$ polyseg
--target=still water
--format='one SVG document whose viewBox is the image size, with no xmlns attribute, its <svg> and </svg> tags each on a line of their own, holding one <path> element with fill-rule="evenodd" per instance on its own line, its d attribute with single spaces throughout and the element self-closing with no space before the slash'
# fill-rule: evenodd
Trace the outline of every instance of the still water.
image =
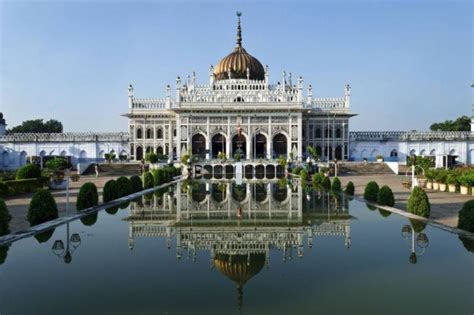
<svg viewBox="0 0 474 315">
<path fill-rule="evenodd" d="M 183 182 L 165 191 L 160 191 L 117 209 L 109 209 L 94 216 L 59 227 L 49 233 L 22 240 L 0 249 L 0 315 L 17 314 L 472 314 L 474 307 L 474 267 L 473 242 L 435 228 L 381 210 L 368 208 L 366 204 L 334 194 L 292 185 L 268 183 L 238 185 L 225 183 Z"/>
</svg>

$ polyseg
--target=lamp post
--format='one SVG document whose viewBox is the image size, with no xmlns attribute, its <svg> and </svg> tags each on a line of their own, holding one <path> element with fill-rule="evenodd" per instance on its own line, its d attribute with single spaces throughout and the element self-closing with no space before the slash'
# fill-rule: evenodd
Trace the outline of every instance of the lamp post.
<svg viewBox="0 0 474 315">
<path fill-rule="evenodd" d="M 60 258 L 63 258 L 64 262 L 68 265 L 72 260 L 72 255 L 75 250 L 79 247 L 81 243 L 81 239 L 79 234 L 77 233 L 70 235 L 69 221 L 66 225 L 66 249 L 64 246 L 64 242 L 61 240 L 57 240 L 53 243 L 52 250 L 54 254 Z"/>
<path fill-rule="evenodd" d="M 402 227 L 401 236 L 406 240 L 411 239 L 410 247 L 411 251 L 409 258 L 409 262 L 413 264 L 417 264 L 417 255 L 420 256 L 424 254 L 425 250 L 429 244 L 429 240 L 426 234 L 421 232 L 416 232 L 413 227 L 407 224 Z M 414 241 L 416 236 L 416 242 Z M 417 253 L 417 248 L 419 250 Z"/>
</svg>

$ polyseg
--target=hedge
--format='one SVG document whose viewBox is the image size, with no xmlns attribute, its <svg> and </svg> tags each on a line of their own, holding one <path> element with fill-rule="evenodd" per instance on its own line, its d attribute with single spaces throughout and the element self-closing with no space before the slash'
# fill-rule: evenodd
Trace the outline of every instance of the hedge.
<svg viewBox="0 0 474 315">
<path fill-rule="evenodd" d="M 36 192 L 33 196 L 29 205 L 27 217 L 30 224 L 32 226 L 39 224 L 58 218 L 58 212 L 57 205 L 50 191 L 46 189 L 43 189 Z"/>
<path fill-rule="evenodd" d="M 355 187 L 352 181 L 349 181 L 346 186 L 345 193 L 348 195 L 353 196 L 355 191 Z"/>
<path fill-rule="evenodd" d="M 77 199 L 76 205 L 76 209 L 80 211 L 91 207 L 99 205 L 98 204 L 98 195 L 97 188 L 95 184 L 90 182 L 87 182 L 81 186 Z"/>
<path fill-rule="evenodd" d="M 105 203 L 119 198 L 119 187 L 117 181 L 116 181 L 112 179 L 106 182 L 103 189 L 103 202 Z"/>
<path fill-rule="evenodd" d="M 24 179 L 36 178 L 41 177 L 41 169 L 37 166 L 33 164 L 26 164 L 17 170 L 16 177 L 17 180 Z"/>
<path fill-rule="evenodd" d="M 130 180 L 132 193 L 134 193 L 139 192 L 143 190 L 143 184 L 141 178 L 137 175 L 135 175 L 130 178 Z"/>
<path fill-rule="evenodd" d="M 334 191 L 341 191 L 341 182 L 338 177 L 334 177 L 331 185 L 331 189 Z"/>
<path fill-rule="evenodd" d="M 154 186 L 158 186 L 165 183 L 166 181 L 166 174 L 164 168 L 160 168 L 153 171 L 154 185 Z"/>
<path fill-rule="evenodd" d="M 10 233 L 9 228 L 9 222 L 10 222 L 12 218 L 9 212 L 5 202 L 3 199 L 0 199 L 0 236 L 5 235 Z"/>
<path fill-rule="evenodd" d="M 364 193 L 364 198 L 369 201 L 377 201 L 378 196 L 379 188 L 378 184 L 374 181 L 371 181 L 366 185 Z"/>
<path fill-rule="evenodd" d="M 312 177 L 312 181 L 314 185 L 318 185 L 322 184 L 322 182 L 325 176 L 321 173 L 317 172 L 319 173 L 315 173 Z"/>
<path fill-rule="evenodd" d="M 429 217 L 431 209 L 429 199 L 426 193 L 423 189 L 418 186 L 415 186 L 412 191 L 407 204 L 407 210 L 412 213 L 421 216 L 425 217 Z"/>
<path fill-rule="evenodd" d="M 377 203 L 380 205 L 384 205 L 388 206 L 393 207 L 395 203 L 394 196 L 392 190 L 386 185 L 385 185 L 381 187 L 378 193 L 377 199 Z"/>
<path fill-rule="evenodd" d="M 322 180 L 321 185 L 323 188 L 328 190 L 331 189 L 331 182 L 328 176 L 324 176 L 324 178 Z"/>
<path fill-rule="evenodd" d="M 458 223 L 458 228 L 471 232 L 474 232 L 474 200 L 470 200 L 465 203 L 464 204 L 458 215 L 459 218 Z"/>
<path fill-rule="evenodd" d="M 152 152 L 148 152 L 150 153 L 146 153 L 145 157 L 145 161 L 149 162 L 153 164 L 157 163 L 159 159 L 158 155 Z"/>
<path fill-rule="evenodd" d="M 125 176 L 121 176 L 116 180 L 118 185 L 118 198 L 123 197 L 131 194 L 132 190 L 131 184 L 130 180 L 126 177 Z"/>
<path fill-rule="evenodd" d="M 3 196 L 10 195 L 14 196 L 15 195 L 34 192 L 44 187 L 49 179 L 46 177 L 40 177 L 38 178 L 25 179 L 17 180 L 13 180 L 7 181 L 0 183 L 0 194 Z"/>
</svg>

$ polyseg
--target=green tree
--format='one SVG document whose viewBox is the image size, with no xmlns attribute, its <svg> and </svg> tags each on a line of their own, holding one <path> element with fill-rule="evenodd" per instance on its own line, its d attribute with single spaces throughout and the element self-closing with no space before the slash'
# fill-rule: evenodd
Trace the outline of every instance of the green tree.
<svg viewBox="0 0 474 315">
<path fill-rule="evenodd" d="M 118 194 L 119 198 L 122 197 L 129 195 L 132 193 L 132 189 L 130 180 L 126 177 L 125 176 L 121 176 L 116 180 L 118 185 Z"/>
<path fill-rule="evenodd" d="M 145 155 L 145 161 L 149 162 L 153 164 L 157 163 L 159 159 L 158 155 L 156 153 L 150 152 Z"/>
<path fill-rule="evenodd" d="M 95 184 L 90 182 L 87 182 L 81 186 L 77 199 L 76 205 L 76 209 L 78 210 L 82 210 L 98 205 L 98 193 L 97 188 Z"/>
<path fill-rule="evenodd" d="M 41 171 L 39 167 L 33 164 L 26 164 L 17 170 L 16 174 L 16 178 L 17 180 L 33 178 L 37 178 L 41 177 Z"/>
<path fill-rule="evenodd" d="M 58 212 L 57 205 L 52 195 L 49 190 L 45 189 L 41 189 L 34 194 L 29 205 L 27 217 L 30 224 L 32 226 L 39 224 L 58 218 Z"/>
<path fill-rule="evenodd" d="M 378 184 L 374 181 L 371 181 L 366 185 L 364 193 L 364 198 L 369 201 L 377 201 L 378 196 L 379 188 Z"/>
<path fill-rule="evenodd" d="M 462 116 L 454 120 L 447 120 L 443 122 L 435 123 L 434 123 L 430 126 L 430 130 L 435 131 L 470 131 L 470 118 L 467 116 Z"/>
<path fill-rule="evenodd" d="M 118 198 L 119 198 L 119 189 L 118 185 L 116 181 L 112 179 L 109 179 L 105 184 L 103 190 L 103 201 L 104 203 L 109 202 Z"/>
<path fill-rule="evenodd" d="M 459 212 L 458 228 L 474 233 L 474 200 L 470 200 L 464 204 L 462 209 Z"/>
<path fill-rule="evenodd" d="M 21 125 L 16 126 L 8 130 L 7 133 L 63 133 L 63 128 L 62 123 L 58 121 L 53 119 L 43 122 L 43 119 L 37 119 L 33 120 L 28 120 L 24 121 Z"/>
<path fill-rule="evenodd" d="M 154 180 L 153 176 L 151 172 L 147 172 L 143 174 L 144 180 L 143 179 L 144 184 L 144 189 L 154 188 Z"/>
<path fill-rule="evenodd" d="M 391 189 L 386 185 L 385 185 L 381 187 L 378 193 L 377 202 L 380 205 L 386 205 L 392 207 L 395 205 L 394 195 Z"/>
<path fill-rule="evenodd" d="M 331 187 L 333 191 L 341 191 L 341 182 L 338 177 L 334 177 L 332 183 Z"/>
<path fill-rule="evenodd" d="M 412 191 L 407 204 L 407 210 L 412 213 L 421 216 L 426 217 L 426 218 L 430 216 L 430 212 L 431 208 L 428 196 L 424 190 L 418 186 L 415 186 Z"/>
<path fill-rule="evenodd" d="M 355 191 L 355 187 L 352 181 L 349 181 L 346 186 L 345 193 L 350 196 L 353 196 Z"/>
<path fill-rule="evenodd" d="M 3 199 L 0 199 L 0 236 L 5 235 L 9 233 L 9 222 L 10 222 L 12 218 L 5 203 Z"/>
<path fill-rule="evenodd" d="M 141 178 L 137 175 L 135 175 L 130 178 L 132 193 L 135 193 L 143 190 L 143 184 Z"/>
</svg>

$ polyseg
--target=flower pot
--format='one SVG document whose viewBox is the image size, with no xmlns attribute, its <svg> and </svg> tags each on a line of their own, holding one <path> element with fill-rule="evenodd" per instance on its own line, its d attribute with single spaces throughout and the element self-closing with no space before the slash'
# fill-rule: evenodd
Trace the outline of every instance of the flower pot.
<svg viewBox="0 0 474 315">
<path fill-rule="evenodd" d="M 427 181 L 426 186 L 427 189 L 433 189 L 433 182 L 431 181 Z"/>
<path fill-rule="evenodd" d="M 439 191 L 445 192 L 447 187 L 447 185 L 443 183 L 440 183 L 439 186 Z"/>
<path fill-rule="evenodd" d="M 435 190 L 439 190 L 439 183 L 437 182 L 433 182 L 433 189 Z"/>
<path fill-rule="evenodd" d="M 452 193 L 456 192 L 456 185 L 450 184 L 448 186 L 448 191 Z"/>
<path fill-rule="evenodd" d="M 426 186 L 427 182 L 425 178 L 418 178 L 417 181 L 418 181 L 418 185 L 422 188 L 426 188 Z"/>
<path fill-rule="evenodd" d="M 461 184 L 460 189 L 460 193 L 464 195 L 467 195 L 469 190 L 470 189 L 466 186 L 462 186 Z"/>
</svg>

